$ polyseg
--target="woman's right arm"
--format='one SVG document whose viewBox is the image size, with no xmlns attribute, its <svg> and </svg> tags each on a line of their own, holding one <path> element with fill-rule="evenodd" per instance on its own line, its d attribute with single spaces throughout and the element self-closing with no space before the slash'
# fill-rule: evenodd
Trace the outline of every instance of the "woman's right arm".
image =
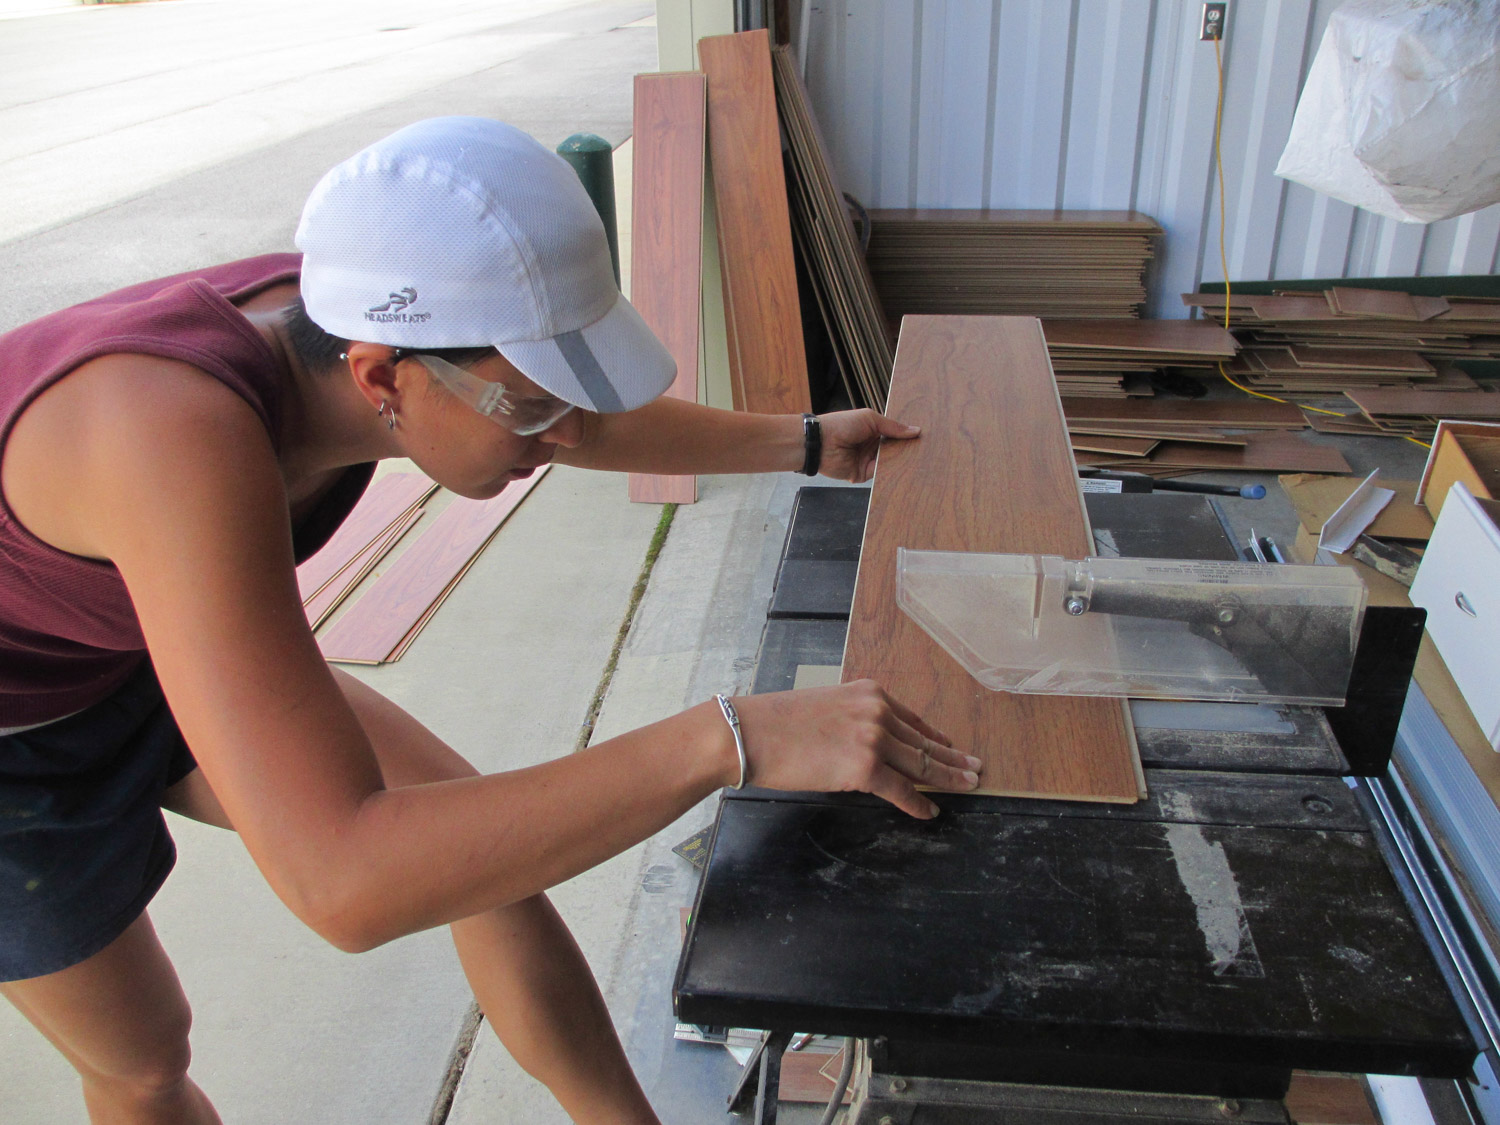
<svg viewBox="0 0 1500 1125">
<path fill-rule="evenodd" d="M 78 371 L 43 397 L 57 396 L 7 455 L 5 488 L 11 498 L 14 453 L 34 454 L 48 418 L 66 420 L 77 456 L 53 459 L 42 493 L 57 500 L 49 509 L 16 506 L 28 527 L 39 519 L 68 549 L 112 559 L 126 581 L 169 703 L 212 788 L 272 887 L 297 915 L 340 948 L 359 949 L 523 898 L 571 877 L 658 831 L 718 787 L 737 781 L 740 769 L 729 729 L 713 702 L 564 758 L 509 773 L 387 790 L 368 739 L 328 669 L 305 622 L 295 582 L 287 505 L 279 467 L 262 425 L 245 403 L 220 383 L 184 365 L 137 357 L 109 357 Z M 931 814 L 913 779 L 944 788 L 969 789 L 964 756 L 941 745 L 937 735 L 869 683 L 738 700 L 755 783 L 778 788 L 873 791 L 917 816 Z"/>
</svg>

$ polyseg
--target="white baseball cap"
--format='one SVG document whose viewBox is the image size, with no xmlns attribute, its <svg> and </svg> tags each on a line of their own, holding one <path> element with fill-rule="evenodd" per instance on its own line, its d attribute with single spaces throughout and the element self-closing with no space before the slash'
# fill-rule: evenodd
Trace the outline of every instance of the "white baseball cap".
<svg viewBox="0 0 1500 1125">
<path fill-rule="evenodd" d="M 444 117 L 417 122 L 375 143 L 332 169 L 317 183 L 305 206 L 294 241 L 303 254 L 301 293 L 311 320 L 336 337 L 409 349 L 493 346 L 533 382 L 570 403 L 597 412 L 631 411 L 661 395 L 676 376 L 674 359 L 616 287 L 604 226 L 573 168 L 526 133 L 497 121 L 474 117 Z"/>
</svg>

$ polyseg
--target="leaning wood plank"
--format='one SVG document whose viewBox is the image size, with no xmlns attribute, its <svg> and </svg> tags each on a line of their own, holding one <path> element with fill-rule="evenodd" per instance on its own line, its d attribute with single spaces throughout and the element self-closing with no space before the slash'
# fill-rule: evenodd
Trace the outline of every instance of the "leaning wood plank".
<svg viewBox="0 0 1500 1125">
<path fill-rule="evenodd" d="M 435 602 L 445 595 L 455 576 L 461 574 L 550 467 L 544 466 L 530 478 L 513 482 L 494 498 L 481 501 L 456 498 L 417 541 L 397 559 L 364 596 L 318 640 L 327 660 L 355 663 L 379 663 L 387 660 L 416 624 L 429 615 Z"/>
<path fill-rule="evenodd" d="M 984 689 L 896 605 L 896 548 L 1053 554 L 1076 558 L 1092 554 L 1091 538 L 1039 322 L 1031 318 L 908 316 L 902 323 L 888 405 L 890 416 L 922 426 L 919 440 L 885 444 L 879 454 L 842 667 L 843 682 L 870 677 L 951 737 L 957 746 L 984 759 L 980 793 L 1133 803 L 1143 793 L 1139 764 L 1125 708 L 1119 699 L 1018 695 Z"/>
<path fill-rule="evenodd" d="M 304 606 L 356 558 L 439 487 L 421 473 L 389 473 L 372 482 L 348 516 L 322 549 L 302 563 L 297 569 L 299 590 Z"/>
<path fill-rule="evenodd" d="M 856 405 L 883 406 L 893 356 L 887 321 L 862 250 L 850 222 L 845 196 L 834 177 L 834 168 L 789 47 L 779 46 L 773 50 L 773 71 L 778 107 L 787 139 L 792 190 L 790 202 L 795 234 L 842 373 Z"/>
<path fill-rule="evenodd" d="M 698 395 L 699 322 L 705 125 L 705 78 L 699 73 L 642 74 L 635 76 L 631 302 L 677 362 L 677 376 L 666 394 L 696 403 Z M 692 503 L 697 499 L 695 476 L 662 476 L 631 473 L 627 484 L 630 501 L 657 503 Z"/>
<path fill-rule="evenodd" d="M 764 30 L 700 39 L 699 58 L 708 83 L 708 145 L 712 164 L 732 380 L 742 390 L 743 409 L 753 412 L 798 413 L 811 409 L 780 135 L 773 92 L 769 40 Z"/>
</svg>

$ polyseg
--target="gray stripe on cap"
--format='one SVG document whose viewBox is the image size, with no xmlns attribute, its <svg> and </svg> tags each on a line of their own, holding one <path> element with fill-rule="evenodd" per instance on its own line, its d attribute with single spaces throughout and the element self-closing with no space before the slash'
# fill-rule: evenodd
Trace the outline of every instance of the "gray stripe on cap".
<svg viewBox="0 0 1500 1125">
<path fill-rule="evenodd" d="M 617 392 L 608 379 L 589 346 L 581 331 L 569 331 L 554 337 L 560 351 L 577 378 L 585 394 L 590 400 L 596 412 L 605 413 L 623 412 L 625 408 Z"/>
</svg>

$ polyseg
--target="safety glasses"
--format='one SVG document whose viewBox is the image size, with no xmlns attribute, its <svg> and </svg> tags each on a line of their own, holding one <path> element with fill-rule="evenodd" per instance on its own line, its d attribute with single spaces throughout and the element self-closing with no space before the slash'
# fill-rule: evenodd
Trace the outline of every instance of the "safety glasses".
<svg viewBox="0 0 1500 1125">
<path fill-rule="evenodd" d="M 518 436 L 531 436 L 549 429 L 573 409 L 573 405 L 553 395 L 525 396 L 514 394 L 501 383 L 487 381 L 439 357 L 401 349 L 397 353 L 397 358 L 410 357 L 420 362 L 433 378 L 470 407 Z"/>
</svg>

